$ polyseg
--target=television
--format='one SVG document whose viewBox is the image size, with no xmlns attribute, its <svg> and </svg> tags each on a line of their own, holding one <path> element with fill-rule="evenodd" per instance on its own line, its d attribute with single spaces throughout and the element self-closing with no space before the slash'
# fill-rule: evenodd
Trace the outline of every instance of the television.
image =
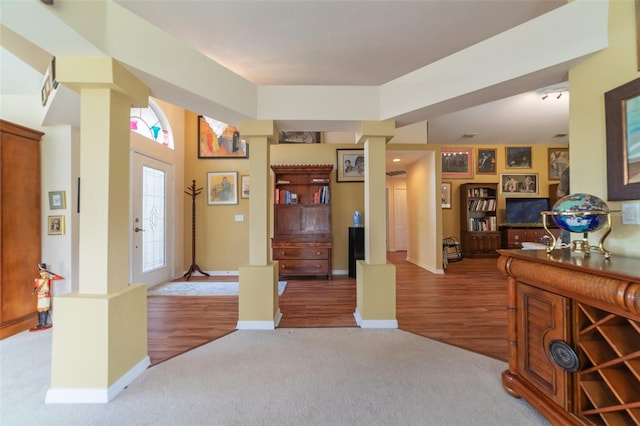
<svg viewBox="0 0 640 426">
<path fill-rule="evenodd" d="M 541 212 L 550 210 L 550 202 L 549 198 L 506 198 L 506 225 L 542 225 L 543 221 Z"/>
</svg>

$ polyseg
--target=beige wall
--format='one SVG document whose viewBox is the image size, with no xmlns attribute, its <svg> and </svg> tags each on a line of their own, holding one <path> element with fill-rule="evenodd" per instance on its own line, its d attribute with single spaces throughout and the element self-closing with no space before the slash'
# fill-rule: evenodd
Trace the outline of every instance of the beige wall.
<svg viewBox="0 0 640 426">
<path fill-rule="evenodd" d="M 636 31 L 634 13 L 634 2 L 630 0 L 618 0 L 609 2 L 609 47 L 595 54 L 571 70 L 569 76 L 571 96 L 570 103 L 571 192 L 586 192 L 607 200 L 606 130 L 605 119 L 604 93 L 639 77 L 636 49 Z M 613 253 L 633 257 L 640 258 L 640 225 L 622 225 L 620 216 L 614 216 L 611 233 L 604 246 Z M 616 210 L 621 209 L 621 204 L 632 201 L 617 202 L 608 201 L 609 207 Z"/>
<path fill-rule="evenodd" d="M 550 196 L 549 191 L 549 185 L 560 181 L 554 180 L 550 181 L 548 178 L 548 149 L 558 147 L 567 148 L 567 143 L 561 143 L 552 146 L 546 145 L 532 146 L 532 169 L 506 169 L 506 145 L 484 146 L 478 148 L 485 149 L 496 149 L 497 158 L 496 161 L 497 174 L 477 174 L 474 167 L 474 179 L 452 179 L 442 178 L 442 182 L 450 182 L 452 185 L 452 205 L 451 209 L 442 209 L 442 218 L 443 236 L 449 236 L 460 237 L 460 185 L 468 182 L 485 183 L 500 183 L 500 174 L 509 173 L 536 173 L 538 176 L 538 193 L 531 196 L 546 197 Z M 499 195 L 498 200 L 498 212 L 497 210 L 498 223 L 504 222 L 505 218 L 505 196 Z M 477 147 L 471 146 L 460 146 L 460 148 L 474 148 L 474 162 L 477 157 Z M 573 150 L 570 153 L 571 165 L 575 160 Z"/>
</svg>

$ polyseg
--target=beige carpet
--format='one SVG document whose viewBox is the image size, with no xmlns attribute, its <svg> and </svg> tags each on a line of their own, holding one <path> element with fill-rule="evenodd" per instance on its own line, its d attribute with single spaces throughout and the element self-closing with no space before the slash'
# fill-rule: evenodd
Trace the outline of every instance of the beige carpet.
<svg viewBox="0 0 640 426">
<path fill-rule="evenodd" d="M 89 425 L 416 425 L 548 425 L 526 402 L 508 396 L 501 387 L 500 374 L 506 367 L 505 363 L 399 330 L 365 330 L 357 328 L 324 328 L 320 329 L 278 329 L 274 331 L 238 331 L 149 369 L 108 405 L 48 405 L 43 402 L 49 385 L 51 332 L 23 333 L 0 341 L 1 368 L 0 421 L 1 426 Z"/>
</svg>

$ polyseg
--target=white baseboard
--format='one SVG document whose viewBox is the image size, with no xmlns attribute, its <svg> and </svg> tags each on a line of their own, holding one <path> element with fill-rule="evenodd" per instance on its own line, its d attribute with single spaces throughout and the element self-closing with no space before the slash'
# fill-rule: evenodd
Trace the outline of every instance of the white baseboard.
<svg viewBox="0 0 640 426">
<path fill-rule="evenodd" d="M 128 386 L 148 368 L 150 364 L 150 358 L 147 356 L 112 385 L 107 388 L 52 388 L 46 391 L 45 403 L 50 404 L 85 404 L 108 403 L 113 399 Z"/>
<path fill-rule="evenodd" d="M 236 329 L 241 330 L 275 330 L 281 319 L 282 315 L 280 309 L 278 308 L 274 317 L 274 321 L 238 321 L 237 324 Z"/>
<path fill-rule="evenodd" d="M 360 328 L 373 329 L 397 329 L 398 325 L 397 320 L 363 320 L 361 316 L 358 308 L 357 308 L 353 314 L 357 324 Z"/>
<path fill-rule="evenodd" d="M 416 265 L 426 270 L 435 274 L 443 274 L 445 273 L 443 268 L 433 268 L 431 267 L 408 257 L 407 256 L 406 260 L 411 263 Z"/>
</svg>

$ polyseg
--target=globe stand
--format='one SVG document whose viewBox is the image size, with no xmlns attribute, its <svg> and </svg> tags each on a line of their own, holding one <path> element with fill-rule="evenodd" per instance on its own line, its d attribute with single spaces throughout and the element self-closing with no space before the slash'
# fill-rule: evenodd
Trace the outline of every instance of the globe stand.
<svg viewBox="0 0 640 426">
<path fill-rule="evenodd" d="M 611 257 L 611 253 L 604 248 L 604 241 L 611 232 L 611 211 L 599 210 L 590 210 L 588 211 L 565 211 L 563 212 L 549 211 L 542 212 L 543 224 L 545 230 L 552 240 L 552 244 L 545 249 L 548 255 L 555 249 L 561 249 L 571 247 L 571 251 L 582 253 L 588 257 L 592 251 L 602 253 L 607 260 Z M 590 245 L 588 239 L 588 232 L 584 232 L 582 240 L 574 240 L 572 244 L 564 243 L 557 244 L 557 240 L 554 234 L 549 230 L 547 216 L 570 216 L 574 217 L 593 216 L 607 216 L 607 222 L 604 226 L 606 230 L 602 236 L 597 246 Z"/>
</svg>

